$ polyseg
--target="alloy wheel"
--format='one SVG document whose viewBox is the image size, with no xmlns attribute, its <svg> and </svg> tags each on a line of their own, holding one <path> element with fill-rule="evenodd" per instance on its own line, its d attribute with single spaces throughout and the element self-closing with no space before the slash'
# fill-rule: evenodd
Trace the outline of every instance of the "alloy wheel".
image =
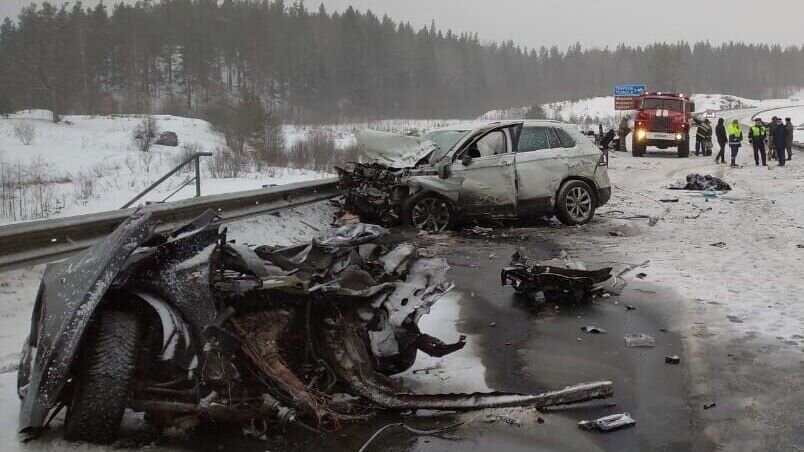
<svg viewBox="0 0 804 452">
<path fill-rule="evenodd" d="M 584 187 L 573 187 L 566 196 L 566 208 L 568 213 L 575 222 L 580 223 L 586 220 L 592 210 L 593 202 L 591 195 Z"/>
<path fill-rule="evenodd" d="M 412 210 L 411 219 L 414 226 L 421 230 L 432 232 L 440 232 L 446 230 L 449 226 L 451 218 L 450 210 L 446 201 L 433 197 L 425 197 L 418 201 L 414 206 Z"/>
</svg>

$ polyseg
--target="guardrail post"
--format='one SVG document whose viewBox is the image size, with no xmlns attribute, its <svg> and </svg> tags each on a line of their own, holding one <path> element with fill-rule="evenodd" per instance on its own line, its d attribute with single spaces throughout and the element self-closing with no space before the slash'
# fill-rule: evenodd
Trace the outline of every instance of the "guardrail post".
<svg viewBox="0 0 804 452">
<path fill-rule="evenodd" d="M 201 197 L 201 182 L 200 159 L 200 155 L 197 154 L 195 158 L 195 171 L 196 193 L 196 197 Z"/>
</svg>

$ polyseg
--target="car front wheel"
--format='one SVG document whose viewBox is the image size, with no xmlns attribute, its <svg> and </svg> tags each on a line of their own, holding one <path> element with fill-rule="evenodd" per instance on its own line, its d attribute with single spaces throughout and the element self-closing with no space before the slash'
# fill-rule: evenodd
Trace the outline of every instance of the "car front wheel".
<svg viewBox="0 0 804 452">
<path fill-rule="evenodd" d="M 594 216 L 596 207 L 595 200 L 592 190 L 588 184 L 582 181 L 572 180 L 564 184 L 559 191 L 556 202 L 556 215 L 559 220 L 566 225 L 571 226 L 588 223 Z"/>
<path fill-rule="evenodd" d="M 64 435 L 67 440 L 97 443 L 110 443 L 116 439 L 128 400 L 143 329 L 135 313 L 107 308 L 100 311 L 92 332 L 87 337 L 82 353 L 82 358 L 74 382 L 73 398 L 68 407 L 64 430 Z"/>
<path fill-rule="evenodd" d="M 423 194 L 423 195 L 412 198 L 408 204 L 407 210 L 409 223 L 418 229 L 428 232 L 441 232 L 452 227 L 454 218 L 452 208 L 449 202 L 443 198 L 439 196 L 431 194 Z"/>
</svg>

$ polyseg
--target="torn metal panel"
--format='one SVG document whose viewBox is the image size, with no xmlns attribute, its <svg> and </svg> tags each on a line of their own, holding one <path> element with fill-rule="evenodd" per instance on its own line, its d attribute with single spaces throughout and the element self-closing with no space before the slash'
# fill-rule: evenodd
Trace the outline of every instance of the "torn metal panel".
<svg viewBox="0 0 804 452">
<path fill-rule="evenodd" d="M 501 270 L 501 285 L 511 285 L 517 293 L 528 294 L 537 294 L 551 301 L 558 301 L 567 300 L 579 302 L 589 299 L 594 293 L 600 292 L 609 287 L 615 288 L 617 277 L 612 274 L 612 268 L 606 268 L 595 270 L 589 270 L 573 268 L 564 268 L 552 265 L 541 265 L 531 261 L 517 252 L 513 257 L 510 265 Z"/>
</svg>

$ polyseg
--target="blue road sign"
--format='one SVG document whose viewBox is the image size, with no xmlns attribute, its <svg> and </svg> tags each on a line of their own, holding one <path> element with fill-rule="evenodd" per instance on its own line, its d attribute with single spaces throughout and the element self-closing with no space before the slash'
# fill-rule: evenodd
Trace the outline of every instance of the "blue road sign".
<svg viewBox="0 0 804 452">
<path fill-rule="evenodd" d="M 640 85 L 631 84 L 627 85 L 616 85 L 614 89 L 614 96 L 619 96 L 626 97 L 630 96 L 634 97 L 643 95 L 646 91 L 646 85 Z"/>
</svg>

